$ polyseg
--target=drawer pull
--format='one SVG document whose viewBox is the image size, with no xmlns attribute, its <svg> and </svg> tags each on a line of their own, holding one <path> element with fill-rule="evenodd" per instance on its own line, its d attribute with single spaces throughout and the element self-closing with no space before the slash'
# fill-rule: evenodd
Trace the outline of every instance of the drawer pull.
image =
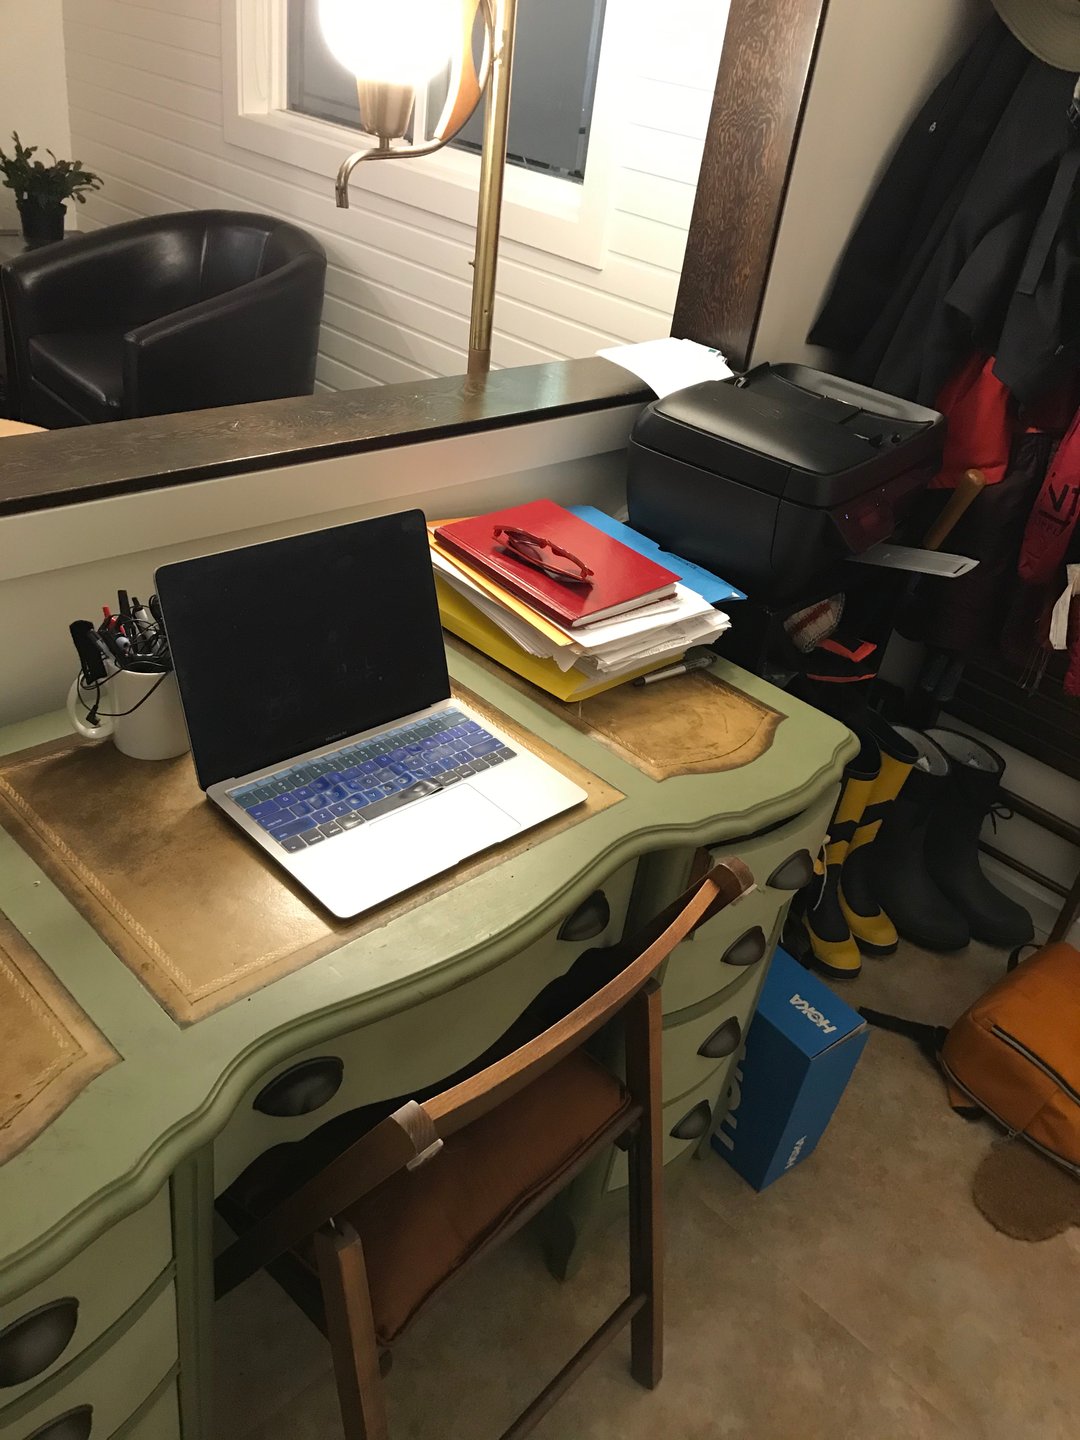
<svg viewBox="0 0 1080 1440">
<path fill-rule="evenodd" d="M 331 1056 L 313 1058 L 298 1063 L 277 1076 L 265 1085 L 252 1102 L 255 1110 L 276 1117 L 293 1117 L 307 1114 L 327 1104 L 336 1094 L 343 1080 L 344 1064 L 340 1058 Z"/>
<path fill-rule="evenodd" d="M 47 1423 L 26 1436 L 24 1440 L 89 1440 L 92 1428 L 92 1405 L 81 1405 L 65 1413 L 56 1419 Z"/>
<path fill-rule="evenodd" d="M 800 889 L 810 882 L 814 875 L 814 859 L 807 850 L 803 849 L 790 856 L 774 869 L 767 882 L 767 886 L 775 889 L 795 891 Z"/>
<path fill-rule="evenodd" d="M 722 956 L 722 963 L 738 967 L 745 967 L 756 963 L 766 954 L 767 942 L 763 929 L 759 926 L 754 926 L 732 942 Z"/>
<path fill-rule="evenodd" d="M 689 1111 L 670 1131 L 670 1137 L 679 1140 L 693 1140 L 701 1137 L 708 1128 L 711 1121 L 711 1109 L 707 1101 L 702 1100 Z"/>
<path fill-rule="evenodd" d="M 42 1373 L 58 1359 L 69 1343 L 76 1328 L 79 1305 L 78 1299 L 67 1297 L 47 1303 L 24 1315 L 0 1331 L 0 1388 L 19 1385 Z"/>
<path fill-rule="evenodd" d="M 698 1049 L 698 1055 L 710 1059 L 721 1059 L 732 1055 L 738 1048 L 742 1040 L 742 1031 L 737 1017 L 730 1017 L 715 1029 L 705 1040 Z"/>
<path fill-rule="evenodd" d="M 570 916 L 565 919 L 558 932 L 558 939 L 564 941 L 579 942 L 596 938 L 607 928 L 611 917 L 610 905 L 603 890 L 596 890 L 584 900 L 580 906 Z"/>
</svg>

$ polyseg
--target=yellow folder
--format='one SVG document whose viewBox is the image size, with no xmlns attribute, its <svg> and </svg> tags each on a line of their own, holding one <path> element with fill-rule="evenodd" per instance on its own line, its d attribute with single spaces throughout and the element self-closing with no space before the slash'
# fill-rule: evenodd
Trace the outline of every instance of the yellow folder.
<svg viewBox="0 0 1080 1440">
<path fill-rule="evenodd" d="M 533 656 L 522 650 L 496 625 L 473 606 L 436 573 L 435 582 L 443 626 L 499 663 L 563 701 L 575 701 L 585 699 L 627 682 L 656 668 L 661 663 L 665 665 L 675 663 L 682 656 L 670 656 L 620 677 L 596 680 L 573 668 L 563 672 L 553 660 Z"/>
</svg>

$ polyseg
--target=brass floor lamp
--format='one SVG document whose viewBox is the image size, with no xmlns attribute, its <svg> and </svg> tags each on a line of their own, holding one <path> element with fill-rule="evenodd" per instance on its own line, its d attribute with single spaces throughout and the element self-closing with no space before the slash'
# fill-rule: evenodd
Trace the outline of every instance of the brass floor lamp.
<svg viewBox="0 0 1080 1440">
<path fill-rule="evenodd" d="M 487 374 L 490 364 L 493 312 L 506 149 L 517 0 L 415 0 L 383 7 L 369 6 L 367 15 L 357 0 L 320 0 L 320 17 L 327 44 L 338 59 L 356 75 L 362 129 L 376 138 L 376 146 L 354 152 L 340 166 L 335 187 L 337 207 L 349 208 L 349 181 L 355 167 L 365 161 L 414 158 L 436 152 L 456 137 L 488 92 L 481 158 L 467 374 L 471 377 Z M 450 61 L 450 81 L 447 98 L 430 140 L 421 144 L 396 145 L 407 133 L 418 89 Z M 478 19 L 485 34 L 479 69 L 473 55 L 473 35 Z"/>
</svg>

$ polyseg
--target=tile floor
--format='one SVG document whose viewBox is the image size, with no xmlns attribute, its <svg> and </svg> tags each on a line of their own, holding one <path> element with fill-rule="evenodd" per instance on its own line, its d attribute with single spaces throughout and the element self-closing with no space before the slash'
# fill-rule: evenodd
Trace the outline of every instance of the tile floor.
<svg viewBox="0 0 1080 1440">
<path fill-rule="evenodd" d="M 988 1125 L 968 1123 L 949 1112 L 937 1076 L 908 1041 L 877 1031 L 825 1138 L 808 1161 L 759 1197 L 715 1155 L 683 1167 L 669 1186 L 666 1374 L 651 1394 L 630 1381 L 625 1339 L 619 1338 L 534 1432 L 539 1440 L 833 1440 L 862 1435 L 876 1439 L 1073 1440 L 1080 1428 L 1080 1231 L 1036 1245 L 1010 1240 L 989 1227 L 969 1200 L 970 1175 L 995 1137 Z M 579 1275 L 566 1286 L 551 1280 L 530 1235 L 520 1236 L 445 1297 L 399 1345 L 389 1383 L 392 1435 L 398 1440 L 495 1436 L 615 1302 L 623 1285 L 625 1231 L 616 1221 L 597 1240 Z M 321 1337 L 262 1276 L 218 1306 L 218 1436 L 226 1440 L 337 1440 L 340 1432 L 328 1359 Z M 842 993 L 849 1001 L 945 1024 L 1001 972 L 1003 956 L 975 948 L 956 958 L 908 951 L 871 967 Z"/>
</svg>

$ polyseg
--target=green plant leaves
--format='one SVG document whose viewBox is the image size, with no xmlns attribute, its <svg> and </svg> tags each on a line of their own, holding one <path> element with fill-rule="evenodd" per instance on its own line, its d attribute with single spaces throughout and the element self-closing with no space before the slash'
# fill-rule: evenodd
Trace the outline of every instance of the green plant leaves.
<svg viewBox="0 0 1080 1440">
<path fill-rule="evenodd" d="M 44 152 L 52 159 L 49 165 L 32 158 L 37 152 L 38 146 L 23 146 L 17 132 L 13 132 L 14 154 L 9 156 L 0 148 L 0 173 L 4 185 L 13 190 L 20 205 L 27 204 L 48 208 L 74 197 L 80 204 L 85 203 L 85 192 L 102 188 L 103 182 L 100 177 L 85 169 L 79 160 L 59 160 L 51 150 Z"/>
</svg>

